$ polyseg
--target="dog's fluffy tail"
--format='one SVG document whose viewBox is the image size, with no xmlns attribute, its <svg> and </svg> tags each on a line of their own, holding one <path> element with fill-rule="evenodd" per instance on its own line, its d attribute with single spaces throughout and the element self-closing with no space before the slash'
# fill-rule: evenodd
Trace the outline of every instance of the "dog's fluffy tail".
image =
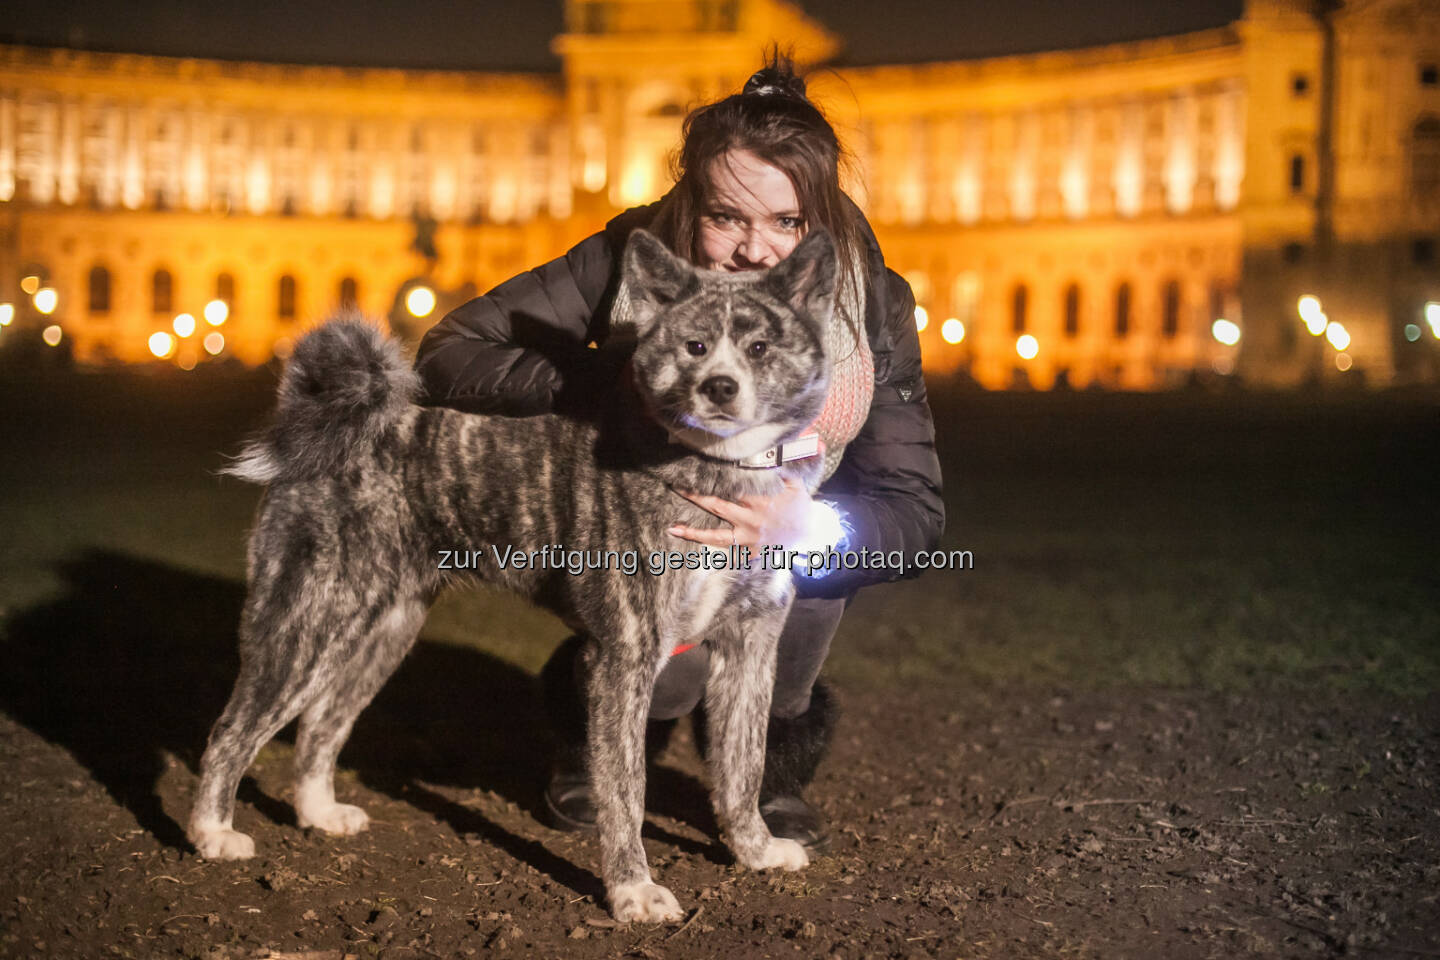
<svg viewBox="0 0 1440 960">
<path fill-rule="evenodd" d="M 418 392 L 418 380 L 398 344 L 357 314 L 341 314 L 305 334 L 296 345 L 279 384 L 277 409 L 272 425 L 245 445 L 237 460 L 221 472 L 262 485 L 332 474 L 361 450 L 368 449 L 404 414 Z"/>
</svg>

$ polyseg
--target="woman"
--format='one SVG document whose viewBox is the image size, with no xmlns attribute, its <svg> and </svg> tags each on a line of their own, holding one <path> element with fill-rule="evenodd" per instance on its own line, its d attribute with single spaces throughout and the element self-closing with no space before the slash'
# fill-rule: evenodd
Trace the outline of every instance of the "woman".
<svg viewBox="0 0 1440 960">
<path fill-rule="evenodd" d="M 675 187 L 660 202 L 628 211 L 554 261 L 520 275 L 450 313 L 424 336 L 416 363 L 430 402 L 476 412 L 517 415 L 594 407 L 596 391 L 615 389 L 614 374 L 586 344 L 607 342 L 621 252 L 630 231 L 642 226 L 701 267 L 733 271 L 769 268 L 787 255 L 811 227 L 822 226 L 835 238 L 842 278 L 829 344 L 837 365 L 825 411 L 817 422 L 827 461 L 820 497 L 844 519 L 845 549 L 914 552 L 935 547 L 943 525 L 940 480 L 913 316 L 914 298 L 904 280 L 886 267 L 868 223 L 839 187 L 840 146 L 831 126 L 809 100 L 788 59 L 777 55 L 736 94 L 687 116 Z M 819 849 L 828 837 L 822 820 L 801 798 L 832 736 L 836 705 L 818 675 L 846 604 L 859 586 L 900 577 L 903 571 L 871 568 L 795 575 L 798 594 L 780 641 L 760 812 L 773 833 Z M 594 829 L 595 815 L 583 766 L 585 734 L 580 636 L 563 643 L 541 674 L 558 748 L 545 799 L 553 824 L 564 829 Z M 670 534 L 696 543 L 758 547 L 790 542 L 814 508 L 805 488 L 790 484 L 781 495 L 735 503 L 678 491 L 729 524 L 713 531 L 673 525 Z M 672 657 L 657 681 L 651 719 L 673 719 L 691 711 L 702 697 L 709 656 L 703 644 Z"/>
</svg>

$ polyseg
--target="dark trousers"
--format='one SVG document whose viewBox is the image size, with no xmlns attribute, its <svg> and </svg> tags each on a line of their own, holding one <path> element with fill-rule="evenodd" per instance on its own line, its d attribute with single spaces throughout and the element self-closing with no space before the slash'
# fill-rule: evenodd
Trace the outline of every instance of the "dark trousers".
<svg viewBox="0 0 1440 960">
<path fill-rule="evenodd" d="M 810 709 L 812 691 L 845 608 L 845 599 L 795 599 L 779 640 L 776 678 L 771 706 L 771 716 L 787 719 L 803 714 Z M 701 645 L 669 659 L 657 680 L 649 716 L 655 720 L 674 719 L 690 713 L 702 699 L 709 668 L 709 650 Z M 578 662 L 585 638 L 573 637 L 558 648 L 545 668 L 545 674 L 555 677 L 571 677 L 574 684 L 583 684 L 583 672 Z M 551 711 L 569 713 L 564 705 L 551 703 Z M 583 686 L 571 686 L 569 690 L 582 695 Z"/>
</svg>

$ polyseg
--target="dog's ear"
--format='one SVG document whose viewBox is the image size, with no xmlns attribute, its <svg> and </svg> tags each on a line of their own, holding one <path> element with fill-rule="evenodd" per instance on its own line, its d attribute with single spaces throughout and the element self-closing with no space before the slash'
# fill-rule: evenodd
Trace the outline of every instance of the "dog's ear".
<svg viewBox="0 0 1440 960">
<path fill-rule="evenodd" d="M 822 228 L 808 233 L 789 255 L 769 271 L 766 281 L 774 292 L 792 307 L 796 312 L 807 316 L 822 326 L 828 322 L 834 307 L 838 280 L 838 262 L 834 243 L 829 233 Z"/>
<path fill-rule="evenodd" d="M 636 229 L 630 235 L 623 258 L 622 275 L 632 303 L 637 328 L 643 330 L 659 311 L 689 294 L 698 284 L 695 268 L 685 260 L 675 255 L 657 238 L 643 229 Z"/>
</svg>

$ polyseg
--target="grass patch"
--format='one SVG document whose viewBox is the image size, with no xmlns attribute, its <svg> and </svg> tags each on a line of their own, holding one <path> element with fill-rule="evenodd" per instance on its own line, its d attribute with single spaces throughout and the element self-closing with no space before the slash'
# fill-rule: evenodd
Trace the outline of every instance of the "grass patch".
<svg viewBox="0 0 1440 960">
<path fill-rule="evenodd" d="M 944 394 L 933 396 L 945 464 L 949 527 L 944 547 L 973 551 L 974 567 L 864 591 L 849 609 L 828 668 L 850 684 L 945 684 L 1088 689 L 1155 685 L 1220 690 L 1350 690 L 1413 697 L 1440 690 L 1440 573 L 1434 560 L 1440 513 L 1432 494 L 1440 453 L 1440 401 L 1433 395 L 1391 394 L 1347 397 Z M 270 406 L 274 376 L 262 373 L 199 376 L 77 375 L 0 383 L 0 441 L 9 454 L 0 468 L 0 616 L 10 616 L 55 595 L 59 564 L 88 549 L 109 551 L 237 582 L 244 579 L 244 540 L 259 491 L 214 474 Z M 557 620 L 503 594 L 465 590 L 442 599 L 425 629 L 428 639 L 480 649 L 532 673 L 567 631 Z"/>
</svg>

